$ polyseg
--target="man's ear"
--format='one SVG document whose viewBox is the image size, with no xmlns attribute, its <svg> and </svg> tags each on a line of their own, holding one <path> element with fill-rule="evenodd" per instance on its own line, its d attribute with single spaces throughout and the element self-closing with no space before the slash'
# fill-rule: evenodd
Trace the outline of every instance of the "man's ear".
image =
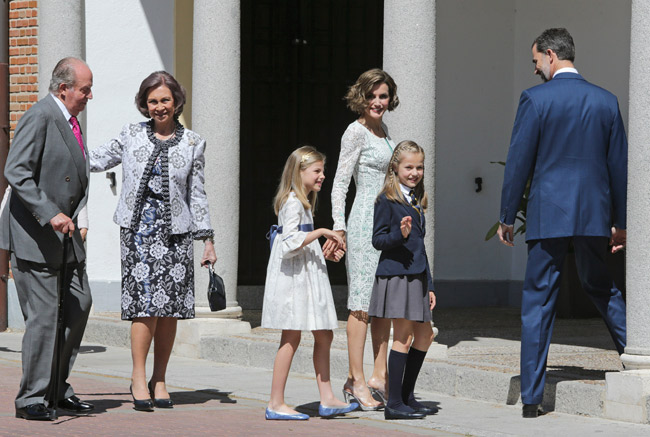
<svg viewBox="0 0 650 437">
<path fill-rule="evenodd" d="M 549 62 L 553 63 L 556 60 L 557 56 L 551 49 L 547 49 L 545 54 L 549 57 Z"/>
</svg>

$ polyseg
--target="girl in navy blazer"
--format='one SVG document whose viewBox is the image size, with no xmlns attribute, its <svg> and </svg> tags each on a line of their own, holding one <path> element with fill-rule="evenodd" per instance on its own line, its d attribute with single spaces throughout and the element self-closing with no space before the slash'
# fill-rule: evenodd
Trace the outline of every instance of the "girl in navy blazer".
<svg viewBox="0 0 650 437">
<path fill-rule="evenodd" d="M 394 150 L 385 178 L 384 185 L 375 203 L 372 245 L 381 252 L 370 303 L 369 315 L 373 317 L 393 319 L 393 344 L 389 358 L 389 394 L 384 413 L 386 419 L 402 419 L 421 418 L 435 410 L 415 401 L 414 387 L 425 356 L 434 336 L 431 324 L 431 312 L 436 302 L 430 270 L 424 244 L 427 197 L 423 186 L 424 163 L 424 150 L 413 141 L 402 141 Z M 413 338 L 412 344 L 410 338 L 411 333 Z"/>
</svg>

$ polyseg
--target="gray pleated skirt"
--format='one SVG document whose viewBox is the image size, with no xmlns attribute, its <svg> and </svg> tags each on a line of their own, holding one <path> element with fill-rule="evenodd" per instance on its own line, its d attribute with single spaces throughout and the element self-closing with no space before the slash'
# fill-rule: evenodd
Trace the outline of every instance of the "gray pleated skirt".
<svg viewBox="0 0 650 437">
<path fill-rule="evenodd" d="M 401 318 L 421 322 L 430 322 L 432 318 L 429 306 L 429 299 L 426 272 L 416 275 L 384 276 L 376 276 L 374 283 L 368 312 L 369 316 L 394 319 Z"/>
</svg>

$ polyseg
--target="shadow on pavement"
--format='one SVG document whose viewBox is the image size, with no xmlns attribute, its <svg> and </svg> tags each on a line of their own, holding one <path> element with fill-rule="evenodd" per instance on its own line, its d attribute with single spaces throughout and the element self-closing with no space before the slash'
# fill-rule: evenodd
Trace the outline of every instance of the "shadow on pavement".
<svg viewBox="0 0 650 437">
<path fill-rule="evenodd" d="M 130 399 L 111 399 L 110 396 L 125 396 L 130 394 L 127 392 L 117 392 L 111 393 L 104 392 L 100 393 L 76 393 L 82 400 L 87 401 L 94 405 L 94 410 L 88 414 L 77 414 L 71 413 L 65 410 L 59 410 L 59 415 L 63 415 L 73 417 L 86 417 L 105 413 L 109 410 L 112 410 L 120 407 L 125 404 L 131 404 Z"/>
<path fill-rule="evenodd" d="M 312 402 L 300 405 L 295 407 L 295 410 L 301 413 L 309 415 L 311 417 L 320 417 L 318 411 L 320 402 Z M 336 419 L 340 420 L 349 419 L 353 419 L 357 418 L 353 415 L 357 412 L 362 412 L 358 409 L 352 412 L 351 412 L 346 415 L 341 415 L 328 417 L 323 419 Z"/>
<path fill-rule="evenodd" d="M 106 349 L 107 350 L 105 346 L 95 345 L 81 345 L 79 349 L 79 354 L 101 353 L 106 352 Z"/>
<path fill-rule="evenodd" d="M 294 409 L 300 413 L 306 414 L 312 417 L 319 417 L 318 410 L 320 402 L 309 402 L 311 403 L 302 404 L 295 407 Z M 432 416 L 437 414 L 439 410 L 442 410 L 442 407 L 440 406 L 440 402 L 434 401 L 422 401 L 419 397 L 415 396 L 417 400 L 424 405 L 437 411 L 430 416 Z M 331 419 L 355 419 L 357 414 L 363 413 L 363 411 L 359 408 L 345 415 L 331 417 Z"/>
<path fill-rule="evenodd" d="M 122 407 L 123 405 L 132 406 L 132 401 L 128 391 L 122 392 L 84 393 L 76 393 L 80 398 L 89 402 L 95 406 L 94 410 L 89 414 L 76 414 L 68 412 L 64 410 L 60 410 L 59 415 L 71 418 L 78 417 L 89 417 Z M 224 392 L 214 389 L 204 389 L 193 391 L 174 391 L 169 393 L 175 405 L 194 405 L 203 404 L 209 401 L 217 400 L 221 403 L 236 404 L 237 400 L 230 398 L 231 392 Z M 111 398 L 112 396 L 129 397 L 120 399 Z"/>
<path fill-rule="evenodd" d="M 223 392 L 216 389 L 201 389 L 203 390 L 189 391 L 178 391 L 170 393 L 171 398 L 176 405 L 182 405 L 201 404 L 213 400 L 218 400 L 222 403 L 227 403 L 234 404 L 238 402 L 230 397 L 231 392 Z"/>
</svg>

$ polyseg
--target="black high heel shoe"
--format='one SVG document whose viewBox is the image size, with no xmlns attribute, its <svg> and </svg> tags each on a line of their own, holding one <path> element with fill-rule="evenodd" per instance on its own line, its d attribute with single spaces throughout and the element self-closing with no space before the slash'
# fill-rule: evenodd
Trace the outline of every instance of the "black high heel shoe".
<svg viewBox="0 0 650 437">
<path fill-rule="evenodd" d="M 151 399 L 141 400 L 136 399 L 133 394 L 132 387 L 132 385 L 130 385 L 130 392 L 133 399 L 134 409 L 138 411 L 146 411 L 150 412 L 154 411 L 154 405 Z"/>
<path fill-rule="evenodd" d="M 150 393 L 151 399 L 153 399 L 153 404 L 157 408 L 173 408 L 173 402 L 171 398 L 161 399 L 155 398 L 154 393 L 154 389 L 152 385 L 152 381 L 149 381 L 148 384 L 149 391 Z"/>
</svg>

